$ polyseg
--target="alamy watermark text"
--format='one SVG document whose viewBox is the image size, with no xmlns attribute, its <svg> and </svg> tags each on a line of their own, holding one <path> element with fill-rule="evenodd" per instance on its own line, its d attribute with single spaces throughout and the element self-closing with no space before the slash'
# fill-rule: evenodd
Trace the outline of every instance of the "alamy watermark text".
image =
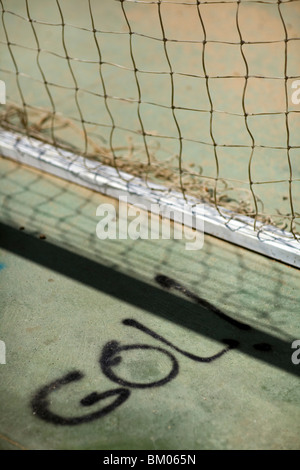
<svg viewBox="0 0 300 470">
<path fill-rule="evenodd" d="M 197 206 L 197 216 L 191 212 L 191 207 L 187 204 L 182 207 L 180 212 L 167 207 L 167 205 L 151 204 L 150 211 L 142 204 L 132 206 L 128 204 L 126 195 L 119 198 L 119 206 L 117 210 L 113 204 L 103 204 L 99 205 L 96 211 L 96 216 L 101 218 L 96 227 L 96 233 L 98 238 L 102 240 L 109 239 L 149 239 L 153 240 L 162 239 L 186 239 L 185 250 L 198 250 L 203 247 L 204 239 L 204 222 L 201 216 L 202 206 Z M 173 219 L 179 224 L 172 224 Z M 161 220 L 159 216 L 164 217 Z"/>
</svg>

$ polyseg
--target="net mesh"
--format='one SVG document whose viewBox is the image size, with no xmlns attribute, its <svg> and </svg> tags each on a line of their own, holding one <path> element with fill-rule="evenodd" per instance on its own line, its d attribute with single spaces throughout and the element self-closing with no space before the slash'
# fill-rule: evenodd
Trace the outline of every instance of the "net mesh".
<svg viewBox="0 0 300 470">
<path fill-rule="evenodd" d="M 225 208 L 267 224 L 273 224 L 292 233 L 296 239 L 299 234 L 300 158 L 300 105 L 292 97 L 294 84 L 300 76 L 300 0 L 275 1 L 194 1 L 80 0 L 75 3 L 68 0 L 9 0 L 0 0 L 3 29 L 0 36 L 1 56 L 1 78 L 7 85 L 7 105 L 1 107 L 1 127 L 17 131 L 86 157 L 87 166 L 90 158 L 151 181 L 158 181 L 182 193 L 213 204 L 224 218 L 228 218 Z"/>
</svg>

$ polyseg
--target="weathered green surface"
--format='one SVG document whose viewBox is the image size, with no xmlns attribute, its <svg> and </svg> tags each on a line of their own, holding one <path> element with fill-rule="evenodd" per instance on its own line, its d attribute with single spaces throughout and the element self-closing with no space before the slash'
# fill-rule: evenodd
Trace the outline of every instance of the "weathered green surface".
<svg viewBox="0 0 300 470">
<path fill-rule="evenodd" d="M 112 201 L 97 194 L 8 161 L 1 158 L 1 213 L 1 269 L 0 273 L 1 295 L 0 339 L 7 344 L 6 364 L 0 364 L 0 448 L 65 449 L 300 449 L 299 366 L 291 363 L 291 341 L 300 338 L 299 317 L 299 271 L 206 235 L 203 250 L 185 251 L 184 240 L 98 240 L 95 232 L 98 219 L 95 214 L 98 204 Z M 123 345 L 151 345 L 162 349 L 175 357 L 179 365 L 178 375 L 162 386 L 138 389 L 115 383 L 103 374 L 98 361 L 104 345 L 113 339 Z M 131 391 L 129 398 L 112 412 L 91 422 L 74 425 L 62 425 L 44 421 L 32 412 L 31 401 L 40 388 L 73 371 L 81 371 L 83 379 L 52 391 L 50 409 L 56 414 L 69 418 L 94 412 L 116 400 L 115 395 L 87 408 L 79 404 L 80 400 L 95 391 L 99 393 L 121 387 Z M 160 380 L 168 375 L 172 366 L 168 354 L 159 350 L 136 349 L 121 352 L 122 362 L 111 369 L 126 381 L 148 383 Z M 168 292 L 160 288 L 153 278 L 159 273 L 171 277 L 233 318 L 251 325 L 251 331 L 240 330 L 172 289 Z M 123 319 L 135 319 L 182 350 L 203 357 L 212 355 L 224 348 L 221 339 L 228 338 L 239 341 L 239 347 L 210 363 L 198 363 L 160 340 L 123 323 Z M 272 346 L 272 351 L 259 351 L 252 346 L 259 343 L 266 343 Z"/>
<path fill-rule="evenodd" d="M 6 343 L 6 365 L 0 363 L 0 449 L 300 449 L 299 366 L 292 363 L 292 341 L 300 338 L 299 315 L 299 271 L 208 236 L 201 251 L 186 251 L 184 240 L 99 240 L 96 236 L 98 204 L 114 202 L 100 195 L 2 159 L 0 163 L 0 287 L 0 339 Z M 236 24 L 236 4 L 200 5 L 209 41 L 228 41 L 236 44 L 209 43 L 206 48 L 205 61 L 209 76 L 234 75 L 238 78 L 211 78 L 208 83 L 215 111 L 213 121 L 213 133 L 218 146 L 219 177 L 232 179 L 228 193 L 239 201 L 248 197 L 249 147 L 227 148 L 220 145 L 252 145 L 243 115 L 242 102 L 245 71 Z M 210 110 L 202 63 L 202 44 L 203 34 L 195 5 L 186 6 L 171 4 L 161 6 L 169 55 L 174 72 L 175 102 L 176 115 L 184 141 L 183 164 L 201 166 L 205 175 L 215 179 L 216 169 L 207 113 L 190 110 Z M 140 111 L 150 149 L 159 160 L 179 153 L 178 131 L 170 108 L 172 95 L 170 72 L 163 45 L 157 4 L 128 4 L 124 6 L 134 34 L 132 44 L 142 98 Z M 109 106 L 115 121 L 113 145 L 126 153 L 133 144 L 140 159 L 146 161 L 137 113 L 138 90 L 134 76 L 127 25 L 118 2 L 102 0 L 92 3 L 104 64 L 102 68 Z M 98 145 L 109 148 L 111 120 L 102 100 L 84 91 L 101 94 L 97 48 L 91 41 L 91 24 L 86 2 L 76 2 L 76 8 L 70 8 L 71 2 L 60 0 L 65 22 L 79 28 L 65 26 L 65 41 L 72 65 L 80 89 L 78 97 L 88 131 Z M 286 180 L 280 183 L 254 184 L 255 194 L 263 200 L 265 213 L 290 212 L 285 115 L 275 115 L 249 116 L 248 123 L 256 145 L 251 167 L 252 182 Z M 39 60 L 58 112 L 79 119 L 74 99 L 74 83 L 65 59 L 60 27 L 42 23 L 61 24 L 59 10 L 50 3 L 31 0 L 28 5 L 40 43 Z M 250 75 L 284 77 L 284 29 L 275 5 L 249 3 L 240 5 L 239 21 L 244 40 L 270 43 L 243 46 Z M 20 84 L 27 103 L 52 109 L 38 65 L 34 34 L 26 16 L 25 1 L 4 1 L 6 27 L 20 74 Z M 31 404 L 39 389 L 75 370 L 85 375 L 82 379 L 53 391 L 49 398 L 52 412 L 70 419 L 96 412 L 114 401 L 115 395 L 88 407 L 80 406 L 80 400 L 93 392 L 99 393 L 122 387 L 130 391 L 129 399 L 107 415 L 88 423 L 63 425 L 40 419 Z M 285 111 L 284 80 L 250 79 L 248 83 L 245 105 L 248 113 L 269 113 Z M 101 371 L 99 359 L 105 345 L 113 339 L 123 345 L 150 345 L 161 349 L 136 349 L 120 352 L 122 362 L 111 369 L 124 380 L 149 384 L 167 377 L 171 369 L 170 354 L 174 356 L 179 366 L 178 376 L 158 387 L 135 388 L 113 382 Z M 154 281 L 157 274 L 169 276 L 231 317 L 251 325 L 251 331 L 240 330 L 175 290 L 165 291 Z M 204 357 L 213 355 L 224 347 L 221 339 L 228 338 L 239 342 L 238 348 L 209 363 L 197 362 L 157 338 L 122 323 L 124 319 L 134 319 L 185 352 Z M 6 81 L 8 98 L 20 104 L 14 64 L 6 47 L 0 47 L 1 79 Z M 280 5 L 289 38 L 299 37 L 299 8 L 298 1 Z M 299 75 L 299 41 L 288 41 L 288 76 Z M 63 128 L 57 135 L 82 148 L 83 140 L 79 130 Z M 290 113 L 290 146 L 299 146 L 298 113 Z M 299 149 L 290 149 L 294 180 L 299 178 Z M 300 185 L 294 181 L 292 194 L 296 211 Z M 299 110 L 291 101 L 291 79 L 287 81 L 289 110 Z M 262 343 L 272 346 L 270 351 L 257 350 L 253 346 Z M 207 142 L 199 145 L 187 139 Z M 2 28 L 0 39 L 6 41 Z"/>
</svg>

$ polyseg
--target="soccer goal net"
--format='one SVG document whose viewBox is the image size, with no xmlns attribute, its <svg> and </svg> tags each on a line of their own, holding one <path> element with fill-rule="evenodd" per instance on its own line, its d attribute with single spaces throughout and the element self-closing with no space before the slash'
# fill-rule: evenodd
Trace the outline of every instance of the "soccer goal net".
<svg viewBox="0 0 300 470">
<path fill-rule="evenodd" d="M 0 36 L 0 153 L 115 197 L 127 194 L 131 203 L 162 201 L 176 212 L 188 204 L 194 217 L 203 217 L 206 232 L 299 267 L 300 128 L 300 0 L 230 0 L 226 1 L 130 0 L 0 0 L 2 26 Z"/>
</svg>

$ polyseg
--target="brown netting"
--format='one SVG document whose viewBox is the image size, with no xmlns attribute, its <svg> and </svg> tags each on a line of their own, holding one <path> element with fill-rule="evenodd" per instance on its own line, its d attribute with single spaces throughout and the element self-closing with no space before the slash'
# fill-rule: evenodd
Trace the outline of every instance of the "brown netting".
<svg viewBox="0 0 300 470">
<path fill-rule="evenodd" d="M 102 7 L 96 1 L 84 0 L 77 2 L 79 9 L 75 24 L 71 23 L 70 3 L 65 0 L 12 2 L 1 0 L 3 30 L 1 38 L 1 73 L 5 81 L 14 81 L 15 87 L 8 87 L 8 104 L 1 109 L 1 126 L 41 140 L 146 179 L 161 182 L 183 193 L 211 203 L 221 212 L 223 207 L 290 231 L 296 238 L 299 233 L 300 149 L 298 120 L 300 106 L 291 106 L 291 83 L 300 77 L 299 53 L 300 1 L 232 1 L 224 2 L 119 0 L 115 2 L 104 1 Z M 264 49 L 267 45 L 280 51 L 280 75 L 274 64 L 269 69 L 272 74 L 261 74 L 254 68 L 269 61 L 269 57 Z M 274 96 L 274 110 L 269 110 L 260 95 L 265 84 L 276 83 L 282 93 L 281 101 Z M 261 28 L 260 15 L 265 19 L 265 31 L 256 39 L 247 26 L 247 15 L 255 17 L 254 8 L 257 8 L 257 35 Z M 232 109 L 220 108 L 217 99 L 219 86 L 224 94 L 233 95 Z M 268 169 L 259 171 L 260 158 L 262 169 L 268 154 L 270 169 L 275 155 L 276 176 L 268 178 Z M 189 99 L 190 88 L 199 86 L 200 107 Z M 270 187 L 282 203 L 265 206 Z M 106 29 L 108 18 L 117 12 L 116 29 Z M 192 56 L 182 57 L 181 46 L 195 46 Z M 120 95 L 110 93 L 112 75 L 120 87 Z M 158 111 L 169 114 L 157 122 L 148 116 Z M 166 90 L 162 92 L 154 83 L 156 79 L 167 80 Z M 151 7 L 153 33 L 148 34 L 147 19 Z M 271 137 L 268 143 L 260 141 L 261 127 Z M 110 47 L 113 54 L 118 51 L 120 63 L 107 56 Z M 268 123 L 271 118 L 281 119 L 279 129 Z M 41 4 L 52 20 L 42 19 Z M 56 67 L 58 71 L 57 81 L 48 77 Z M 26 30 L 26 40 L 22 41 L 18 28 Z M 228 124 L 231 131 L 228 143 L 224 129 Z M 154 48 L 143 50 L 143 40 Z M 35 95 L 42 90 L 43 98 L 38 102 Z M 145 77 L 153 80 L 153 87 L 145 82 Z M 86 79 L 80 67 L 86 64 Z M 72 99 L 64 104 L 64 93 Z M 81 49 L 82 38 L 89 47 Z M 108 42 L 119 41 L 115 49 Z M 227 31 L 227 22 L 231 22 L 231 31 Z M 230 58 L 229 50 L 234 50 L 234 58 Z M 187 60 L 187 69 L 182 68 L 183 61 Z M 194 124 L 200 115 L 199 128 Z M 124 82 L 125 71 L 130 79 Z M 163 70 L 154 69 L 161 63 Z M 80 11 L 84 13 L 81 26 Z M 281 140 L 277 141 L 277 134 L 282 134 Z M 238 100 L 234 95 L 239 88 Z M 125 53 L 127 63 L 122 64 Z M 227 176 L 222 175 L 223 167 Z"/>
</svg>

